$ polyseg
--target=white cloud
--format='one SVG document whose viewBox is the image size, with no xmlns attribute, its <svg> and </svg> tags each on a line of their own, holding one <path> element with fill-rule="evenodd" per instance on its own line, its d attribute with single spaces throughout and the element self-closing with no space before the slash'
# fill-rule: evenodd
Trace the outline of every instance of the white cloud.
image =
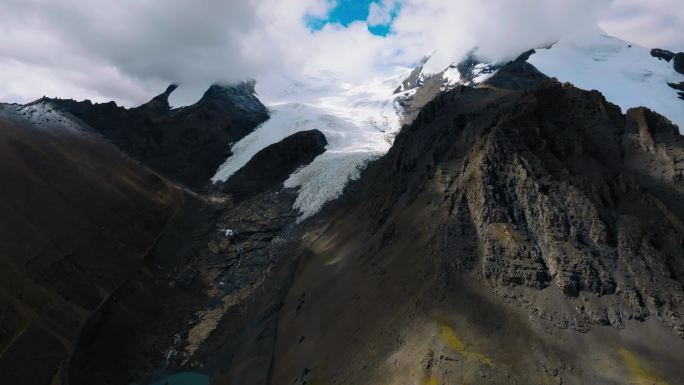
<svg viewBox="0 0 684 385">
<path fill-rule="evenodd" d="M 586 30 L 599 21 L 608 32 L 647 46 L 682 49 L 684 16 L 677 0 L 481 0 L 380 0 L 371 6 L 368 20 L 353 23 L 348 26 L 329 25 L 314 33 L 305 26 L 305 17 L 323 17 L 338 3 L 334 0 L 263 0 L 239 1 L 146 0 L 91 1 L 65 0 L 3 0 L 0 4 L 0 101 L 27 101 L 43 95 L 92 99 L 96 101 L 116 100 L 131 105 L 143 102 L 172 82 L 184 84 L 176 96 L 187 101 L 197 97 L 212 82 L 232 82 L 273 72 L 311 73 L 323 70 L 335 71 L 342 81 L 352 82 L 375 75 L 394 65 L 410 65 L 428 52 L 438 49 L 433 64 L 436 70 L 460 58 L 477 45 L 479 54 L 491 59 L 510 58 L 527 49 L 554 41 L 562 34 Z M 396 15 L 387 37 L 375 36 L 368 31 L 368 25 L 387 25 L 394 11 Z"/>
<path fill-rule="evenodd" d="M 606 18 L 599 23 L 608 33 L 649 48 L 663 48 L 675 51 L 684 51 L 684 5 L 681 0 L 615 0 L 610 8 Z"/>
<path fill-rule="evenodd" d="M 397 38 L 403 42 L 409 56 L 416 56 L 414 49 L 425 51 L 427 45 L 438 50 L 431 61 L 435 71 L 441 68 L 478 46 L 477 53 L 485 59 L 494 60 L 510 59 L 531 48 L 542 46 L 555 41 L 563 34 L 585 29 L 595 24 L 606 2 L 601 0 L 575 0 L 569 1 L 547 0 L 473 0 L 456 2 L 420 0 L 408 0 L 403 3 L 400 11 L 393 25 Z"/>
<path fill-rule="evenodd" d="M 169 1 L 155 0 L 140 2 L 135 0 L 103 1 L 51 0 L 4 0 L 0 5 L 2 32 L 0 36 L 0 66 L 6 69 L 20 68 L 35 75 L 20 78 L 14 71 L 3 72 L 0 77 L 5 89 L 21 89 L 25 98 L 34 98 L 64 82 L 71 86 L 55 95 L 71 96 L 65 92 L 73 89 L 88 90 L 94 100 L 116 98 L 131 103 L 144 101 L 137 87 L 129 87 L 129 83 L 145 89 L 162 89 L 170 82 L 188 83 L 239 80 L 241 73 L 250 73 L 259 65 L 244 54 L 252 49 L 242 44 L 243 34 L 259 28 L 260 21 L 253 6 L 245 2 L 208 1 L 200 8 L 196 2 L 187 0 Z M 35 81 L 29 77 L 45 79 L 45 85 L 29 88 L 25 85 Z"/>
<path fill-rule="evenodd" d="M 383 0 L 380 2 L 374 2 L 370 4 L 369 9 L 369 15 L 367 21 L 368 25 L 373 26 L 382 26 L 390 24 L 393 18 L 393 12 L 396 12 L 398 5 L 397 1 L 393 0 Z"/>
</svg>

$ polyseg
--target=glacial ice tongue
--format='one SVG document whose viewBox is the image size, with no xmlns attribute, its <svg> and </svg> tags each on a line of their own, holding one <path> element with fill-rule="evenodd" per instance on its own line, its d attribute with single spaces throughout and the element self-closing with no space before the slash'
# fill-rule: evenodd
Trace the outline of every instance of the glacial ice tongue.
<svg viewBox="0 0 684 385">
<path fill-rule="evenodd" d="M 411 70 L 406 68 L 396 68 L 391 76 L 359 85 L 351 85 L 339 82 L 334 74 L 327 73 L 295 79 L 290 77 L 273 75 L 257 82 L 256 92 L 269 109 L 272 116 L 254 131 L 232 146 L 233 155 L 221 166 L 213 178 L 213 182 L 225 181 L 249 161 L 258 151 L 299 131 L 318 129 L 325 135 L 328 142 L 326 152 L 316 158 L 313 162 L 297 171 L 284 183 L 284 187 L 300 189 L 293 207 L 301 212 L 300 220 L 312 215 L 319 211 L 325 203 L 340 196 L 348 182 L 358 178 L 361 172 L 369 162 L 387 152 L 400 128 L 402 111 L 398 100 L 404 95 L 393 93 Z"/>
</svg>

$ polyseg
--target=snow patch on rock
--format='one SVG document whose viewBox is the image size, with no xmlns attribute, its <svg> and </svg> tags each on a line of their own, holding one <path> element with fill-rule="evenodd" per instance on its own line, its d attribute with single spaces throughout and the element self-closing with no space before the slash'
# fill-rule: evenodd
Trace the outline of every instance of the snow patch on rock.
<svg viewBox="0 0 684 385">
<path fill-rule="evenodd" d="M 600 91 L 607 100 L 620 106 L 624 112 L 631 107 L 645 106 L 665 116 L 680 127 L 680 133 L 684 128 L 684 102 L 678 98 L 677 91 L 668 86 L 667 82 L 676 83 L 684 81 L 684 76 L 675 72 L 672 64 L 652 57 L 650 50 L 616 38 L 601 34 L 562 40 L 548 49 L 539 49 L 527 61 L 548 76 L 555 77 L 560 81 L 569 82 L 582 89 L 594 89 Z"/>
<path fill-rule="evenodd" d="M 81 126 L 62 113 L 55 109 L 53 105 L 47 101 L 40 100 L 35 102 L 24 105 L 11 105 L 11 111 L 18 117 L 27 120 L 33 125 L 40 128 L 63 129 L 73 133 L 78 133 L 82 131 Z"/>
</svg>

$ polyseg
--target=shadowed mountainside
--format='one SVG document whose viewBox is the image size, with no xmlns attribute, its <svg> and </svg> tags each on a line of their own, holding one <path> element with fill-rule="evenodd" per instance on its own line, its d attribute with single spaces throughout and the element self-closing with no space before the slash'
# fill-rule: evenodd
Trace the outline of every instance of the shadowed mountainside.
<svg viewBox="0 0 684 385">
<path fill-rule="evenodd" d="M 297 191 L 282 188 L 282 183 L 297 167 L 306 165 L 325 149 L 326 139 L 318 130 L 296 133 L 261 151 L 229 181 L 210 192 L 205 201 L 186 205 L 166 228 L 146 258 L 146 269 L 137 273 L 116 291 L 87 326 L 69 369 L 71 385 L 150 383 L 172 372 L 194 370 L 231 378 L 229 373 L 238 366 L 263 380 L 269 373 L 262 367 L 267 366 L 271 356 L 272 345 L 251 344 L 255 336 L 261 343 L 272 338 L 279 299 L 286 288 L 273 276 L 288 275 L 274 268 L 288 262 L 285 246 L 298 215 L 292 208 Z"/>
<path fill-rule="evenodd" d="M 63 374 L 71 352 L 77 342 L 81 327 L 93 312 L 136 270 L 166 222 L 171 219 L 182 203 L 183 191 L 148 169 L 129 159 L 115 147 L 97 138 L 79 131 L 66 129 L 56 122 L 36 125 L 16 115 L 12 106 L 2 105 L 0 109 L 0 248 L 0 375 L 3 383 L 20 384 L 45 384 Z"/>
<path fill-rule="evenodd" d="M 596 91 L 585 91 L 537 76 L 527 68 L 508 68 L 479 88 L 460 87 L 442 94 L 426 105 L 411 125 L 404 128 L 387 155 L 370 165 L 359 180 L 351 184 L 344 196 L 306 224 L 299 253 L 300 265 L 279 316 L 271 384 L 341 383 L 426 384 L 456 383 L 483 384 L 680 383 L 684 377 L 679 360 L 684 345 L 682 319 L 684 292 L 684 141 L 670 121 L 644 108 L 631 109 L 625 116 Z"/>
<path fill-rule="evenodd" d="M 214 361 L 218 371 L 233 364 L 219 359 L 236 353 L 223 349 L 223 342 L 208 338 L 226 315 L 263 284 L 264 275 L 272 266 L 282 234 L 294 225 L 297 214 L 291 209 L 297 192 L 282 188 L 282 181 L 325 150 L 326 138 L 317 130 L 297 133 L 259 152 L 237 176 L 244 195 L 222 186 L 204 187 L 220 162 L 219 153 L 230 147 L 225 135 L 238 138 L 247 134 L 265 115 L 265 110 L 253 94 L 253 85 L 246 84 L 232 88 L 212 86 L 196 105 L 171 111 L 166 100 L 173 87 L 140 108 L 129 110 L 109 104 L 42 99 L 26 105 L 0 105 L 1 210 L 0 237 L 3 290 L 0 294 L 0 376 L 18 384 L 125 384 L 154 381 L 170 371 L 197 363 L 189 359 L 213 346 L 211 355 L 202 361 Z M 128 155 L 181 179 L 188 176 L 206 194 L 202 197 L 165 179 Z M 185 129 L 197 124 L 207 137 L 194 147 L 181 140 Z M 159 129 L 164 143 L 149 143 L 149 134 Z M 195 158 L 208 156 L 217 159 L 211 165 Z M 173 158 L 174 164 L 162 164 L 166 156 Z M 183 163 L 187 168 L 165 167 Z M 240 316 L 226 321 L 243 322 Z"/>
<path fill-rule="evenodd" d="M 267 110 L 254 94 L 254 82 L 230 86 L 212 85 L 198 102 L 190 106 L 174 109 L 169 106 L 168 97 L 176 89 L 175 85 L 170 86 L 165 92 L 139 107 L 128 109 L 118 106 L 114 102 L 99 104 L 89 102 L 59 99 L 42 99 L 60 111 L 68 113 L 80 119 L 124 151 L 163 174 L 194 188 L 204 188 L 221 163 L 231 155 L 230 144 L 240 140 L 269 117 Z"/>
</svg>

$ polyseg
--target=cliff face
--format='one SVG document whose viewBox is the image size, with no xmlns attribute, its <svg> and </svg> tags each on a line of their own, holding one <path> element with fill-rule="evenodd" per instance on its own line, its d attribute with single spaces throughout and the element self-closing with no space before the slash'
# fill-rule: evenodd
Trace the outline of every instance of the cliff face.
<svg viewBox="0 0 684 385">
<path fill-rule="evenodd" d="M 460 87 L 436 97 L 397 138 L 389 154 L 369 166 L 360 180 L 352 184 L 344 197 L 307 224 L 299 254 L 302 261 L 279 318 L 272 376 L 273 383 L 407 383 L 565 383 L 680 383 L 684 375 L 677 361 L 684 346 L 681 312 L 684 308 L 684 181 L 684 141 L 670 122 L 647 109 L 631 109 L 626 115 L 598 94 L 539 77 L 535 72 L 504 69 L 481 88 Z"/>
</svg>

